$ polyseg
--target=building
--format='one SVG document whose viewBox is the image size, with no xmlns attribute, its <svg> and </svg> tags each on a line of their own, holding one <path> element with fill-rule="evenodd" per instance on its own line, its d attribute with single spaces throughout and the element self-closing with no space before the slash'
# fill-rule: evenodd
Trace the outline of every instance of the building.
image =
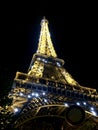
<svg viewBox="0 0 98 130">
<path fill-rule="evenodd" d="M 9 94 L 9 98 L 13 98 L 13 102 L 11 108 L 10 106 L 10 111 L 13 115 L 15 117 L 13 123 L 12 127 L 17 130 L 32 130 L 30 129 L 37 130 L 62 130 L 73 129 L 77 130 L 81 129 L 85 130 L 90 129 L 97 129 L 98 127 L 98 94 L 96 90 L 97 89 L 88 88 L 84 86 L 81 86 L 67 71 L 63 66 L 64 64 L 64 60 L 58 58 L 54 48 L 53 45 L 50 34 L 48 26 L 48 21 L 44 17 L 41 22 L 41 28 L 38 46 L 38 48 L 36 52 L 33 56 L 27 73 L 17 72 L 13 82 L 12 90 Z"/>
</svg>

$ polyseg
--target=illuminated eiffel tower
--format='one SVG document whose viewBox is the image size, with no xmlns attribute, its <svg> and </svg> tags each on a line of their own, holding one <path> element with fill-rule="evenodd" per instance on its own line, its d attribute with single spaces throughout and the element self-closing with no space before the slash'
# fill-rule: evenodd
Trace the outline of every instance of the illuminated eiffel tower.
<svg viewBox="0 0 98 130">
<path fill-rule="evenodd" d="M 77 130 L 82 129 L 84 130 L 96 128 L 97 130 L 98 124 L 98 94 L 95 89 L 90 88 L 82 86 L 76 81 L 74 79 L 67 71 L 63 66 L 64 64 L 64 60 L 58 58 L 53 46 L 48 27 L 48 22 L 44 17 L 41 22 L 41 28 L 38 46 L 38 48 L 36 52 L 33 56 L 27 73 L 17 72 L 14 80 L 11 92 L 9 93 L 9 97 L 13 98 L 13 103 L 10 109 L 14 116 L 16 117 L 14 123 L 13 122 L 13 127 L 18 130 L 29 130 L 33 129 L 34 130 L 66 130 L 64 129 Z"/>
</svg>

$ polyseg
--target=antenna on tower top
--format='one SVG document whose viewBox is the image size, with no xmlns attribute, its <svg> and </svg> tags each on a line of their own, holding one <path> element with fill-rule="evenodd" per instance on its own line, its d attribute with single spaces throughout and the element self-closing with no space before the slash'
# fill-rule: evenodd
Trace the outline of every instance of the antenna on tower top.
<svg viewBox="0 0 98 130">
<path fill-rule="evenodd" d="M 46 18 L 44 15 L 43 19 L 45 20 Z"/>
<path fill-rule="evenodd" d="M 44 23 L 48 23 L 48 21 L 45 16 L 44 16 L 41 22 L 41 24 Z"/>
</svg>

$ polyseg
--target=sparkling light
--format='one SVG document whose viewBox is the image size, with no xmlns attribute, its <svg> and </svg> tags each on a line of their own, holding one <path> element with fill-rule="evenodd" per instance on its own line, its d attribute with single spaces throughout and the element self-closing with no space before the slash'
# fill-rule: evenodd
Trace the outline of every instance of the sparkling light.
<svg viewBox="0 0 98 130">
<path fill-rule="evenodd" d="M 67 107 L 69 106 L 68 103 L 63 104 Z"/>
<path fill-rule="evenodd" d="M 14 111 L 15 113 L 19 111 L 18 108 L 14 108 Z"/>
<path fill-rule="evenodd" d="M 23 96 L 23 93 L 20 92 L 20 96 Z"/>
<path fill-rule="evenodd" d="M 37 97 L 40 95 L 37 93 L 34 95 Z"/>
<path fill-rule="evenodd" d="M 44 102 L 47 102 L 47 99 L 44 99 Z"/>
<path fill-rule="evenodd" d="M 95 111 L 91 111 L 94 116 L 97 116 L 97 113 Z"/>
<path fill-rule="evenodd" d="M 56 65 L 61 66 L 59 62 L 56 63 L 58 64 Z"/>
<path fill-rule="evenodd" d="M 45 95 L 45 92 L 41 93 L 44 95 Z"/>
<path fill-rule="evenodd" d="M 28 95 L 28 98 L 31 98 L 31 95 Z"/>
<path fill-rule="evenodd" d="M 92 112 L 94 109 L 92 106 L 91 108 Z"/>
<path fill-rule="evenodd" d="M 36 94 L 32 93 L 32 97 L 33 96 Z"/>
<path fill-rule="evenodd" d="M 84 105 L 86 105 L 86 102 L 83 102 Z"/>
<path fill-rule="evenodd" d="M 79 102 L 76 103 L 79 107 L 80 103 Z"/>
</svg>

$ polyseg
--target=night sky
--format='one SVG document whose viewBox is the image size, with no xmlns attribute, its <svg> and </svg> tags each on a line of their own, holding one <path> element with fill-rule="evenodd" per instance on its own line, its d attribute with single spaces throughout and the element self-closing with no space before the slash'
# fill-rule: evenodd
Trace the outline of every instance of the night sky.
<svg viewBox="0 0 98 130">
<path fill-rule="evenodd" d="M 1 22 L 0 26 L 1 36 L 0 40 L 1 44 L 0 49 L 0 89 L 4 88 L 4 84 L 6 87 L 8 82 L 9 84 L 9 80 L 13 80 L 17 71 L 23 72 L 26 73 L 30 64 L 33 54 L 36 52 L 40 33 L 40 27 L 41 29 L 40 23 L 44 15 L 49 22 L 49 28 L 53 44 L 54 47 L 59 58 L 63 59 L 65 62 L 64 66 L 69 73 L 74 77 L 74 79 L 82 85 L 86 87 L 96 88 L 97 89 L 98 84 L 97 80 L 97 76 L 96 76 L 98 71 L 97 64 L 98 66 L 97 59 L 98 51 L 97 47 L 98 41 L 98 25 L 96 4 L 88 3 L 75 3 L 69 3 L 68 5 L 62 6 L 57 5 L 53 6 L 49 6 L 53 3 L 50 3 L 45 6 L 41 7 L 39 3 L 40 8 L 36 5 L 29 6 L 25 5 L 26 6 L 18 5 L 18 4 L 11 6 L 10 4 L 9 8 L 6 4 L 3 9 L 1 15 Z"/>
</svg>

